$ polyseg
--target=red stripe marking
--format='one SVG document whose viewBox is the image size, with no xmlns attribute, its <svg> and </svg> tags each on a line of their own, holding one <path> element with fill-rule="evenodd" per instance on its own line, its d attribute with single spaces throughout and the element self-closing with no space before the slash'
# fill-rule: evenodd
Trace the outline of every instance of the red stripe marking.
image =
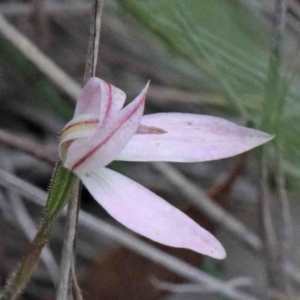
<svg viewBox="0 0 300 300">
<path fill-rule="evenodd" d="M 167 133 L 167 131 L 161 128 L 160 128 L 153 126 L 149 126 L 140 124 L 138 128 L 136 133 L 139 134 L 162 134 Z"/>
<path fill-rule="evenodd" d="M 123 120 L 119 123 L 119 127 L 118 125 L 115 130 L 102 141 L 88 152 L 81 158 L 72 166 L 71 170 L 73 170 L 77 168 L 81 165 L 98 150 L 111 138 L 114 134 L 123 124 L 125 122 L 137 111 L 140 106 L 141 103 L 145 100 L 146 94 L 144 94 L 141 98 L 140 102 L 138 104 L 134 110 L 128 115 L 125 116 Z"/>
<path fill-rule="evenodd" d="M 107 83 L 108 87 L 108 103 L 104 118 L 103 122 L 105 120 L 108 115 L 112 105 L 112 87 L 110 83 Z"/>
<path fill-rule="evenodd" d="M 100 122 L 99 121 L 98 119 L 93 119 L 95 120 L 85 121 L 81 121 L 81 122 L 79 121 L 75 123 L 71 124 L 64 128 L 64 130 L 62 132 L 63 135 L 63 132 L 71 128 L 81 124 L 86 125 L 96 123 Z"/>
</svg>

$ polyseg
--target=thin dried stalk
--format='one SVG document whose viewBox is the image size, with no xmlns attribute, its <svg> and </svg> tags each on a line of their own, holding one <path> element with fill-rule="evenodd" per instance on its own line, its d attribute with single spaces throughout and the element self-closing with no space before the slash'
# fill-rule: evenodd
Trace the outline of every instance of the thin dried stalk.
<svg viewBox="0 0 300 300">
<path fill-rule="evenodd" d="M 259 219 L 261 224 L 262 232 L 263 249 L 267 270 L 268 286 L 272 289 L 279 286 L 281 279 L 277 270 L 277 264 L 276 257 L 277 251 L 276 246 L 278 242 L 275 231 L 275 227 L 272 216 L 271 198 L 271 194 L 268 185 L 268 181 L 269 177 L 267 165 L 265 155 L 262 150 L 261 157 L 261 161 L 260 163 L 261 167 L 260 186 L 260 198 Z"/>
<path fill-rule="evenodd" d="M 90 30 L 90 35 L 88 45 L 88 49 L 87 54 L 85 71 L 84 78 L 84 85 L 91 77 L 95 76 L 98 57 L 99 42 L 100 38 L 101 23 L 101 19 L 104 0 L 95 0 L 95 1 L 92 14 Z"/>
<path fill-rule="evenodd" d="M 75 271 L 75 263 L 74 252 L 77 228 L 78 215 L 80 207 L 81 184 L 78 178 L 73 188 L 73 194 L 68 206 L 68 210 L 66 222 L 67 225 L 62 257 L 61 264 L 61 270 L 56 300 L 67 300 L 69 294 L 72 290 L 72 281 L 76 286 L 77 281 Z M 99 0 L 95 0 L 93 8 L 91 20 L 90 33 L 84 78 L 84 85 L 93 76 L 95 76 L 98 54 L 99 41 L 100 35 L 103 1 Z M 79 298 L 82 297 L 79 289 L 76 289 L 76 294 Z M 73 273 L 71 269 L 71 265 L 73 269 Z"/>
<path fill-rule="evenodd" d="M 43 1 L 43 11 L 47 16 L 52 15 L 60 15 L 65 13 L 72 14 L 81 14 L 90 12 L 90 3 L 81 1 L 72 1 L 72 5 L 69 4 L 71 3 L 65 2 Z M 32 8 L 30 4 L 26 3 L 4 3 L 0 2 L 0 13 L 6 16 L 15 16 L 30 15 L 32 12 Z"/>
<path fill-rule="evenodd" d="M 52 153 L 45 147 L 41 144 L 36 142 L 31 139 L 21 136 L 19 136 L 2 129 L 0 129 L 0 143 L 9 146 L 16 148 L 26 153 L 30 154 L 43 161 L 44 161 L 52 166 L 57 162 L 57 160 L 54 155 L 54 153 Z"/>
<path fill-rule="evenodd" d="M 81 89 L 79 85 L 73 80 L 60 68 L 48 57 L 25 36 L 22 34 L 13 26 L 0 14 L 0 34 L 2 35 L 12 44 L 44 74 L 50 79 L 73 99 L 77 99 Z"/>
<path fill-rule="evenodd" d="M 185 284 L 176 284 L 162 281 L 154 277 L 151 281 L 157 288 L 171 292 L 176 293 L 215 293 L 216 291 L 210 287 L 200 284 L 187 283 Z M 242 287 L 247 287 L 253 285 L 254 281 L 252 279 L 248 278 L 244 278 L 240 277 L 242 278 L 237 278 L 230 280 L 226 282 L 229 286 L 230 285 L 235 288 Z"/>
<path fill-rule="evenodd" d="M 286 0 L 276 0 L 273 31 L 274 32 L 273 45 L 271 52 L 269 67 L 269 74 L 266 89 L 266 97 L 264 107 L 264 113 L 263 126 L 267 131 L 276 132 L 278 136 L 274 143 L 274 147 L 277 164 L 275 172 L 277 193 L 271 204 L 272 195 L 268 189 L 269 172 L 266 159 L 266 148 L 262 149 L 261 166 L 261 214 L 261 221 L 263 228 L 263 240 L 268 278 L 268 288 L 285 295 L 289 298 L 291 293 L 291 283 L 288 275 L 286 271 L 290 259 L 292 234 L 291 217 L 288 198 L 285 189 L 284 172 L 282 166 L 282 152 L 280 148 L 280 131 L 281 117 L 284 109 L 285 97 L 282 74 L 284 42 L 284 32 L 286 21 L 286 13 L 287 5 Z"/>
<path fill-rule="evenodd" d="M 70 277 L 70 273 L 71 268 L 74 258 L 74 246 L 76 234 L 77 226 L 77 222 L 78 202 L 81 203 L 79 198 L 80 194 L 79 190 L 80 188 L 80 183 L 77 179 L 72 189 L 72 193 L 69 200 L 68 205 L 66 220 L 66 233 L 65 233 L 63 249 L 60 267 L 60 274 L 58 284 L 56 299 L 59 300 L 68 300 L 68 295 L 71 291 L 70 285 L 71 283 Z"/>
</svg>

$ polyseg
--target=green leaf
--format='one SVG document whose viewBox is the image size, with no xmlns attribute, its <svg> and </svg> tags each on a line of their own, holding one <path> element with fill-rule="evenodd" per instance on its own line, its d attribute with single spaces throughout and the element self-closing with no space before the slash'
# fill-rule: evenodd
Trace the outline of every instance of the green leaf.
<svg viewBox="0 0 300 300">
<path fill-rule="evenodd" d="M 53 183 L 49 192 L 47 201 L 46 206 L 46 210 L 45 214 L 47 218 L 57 215 L 65 205 L 68 199 L 68 195 L 71 193 L 72 187 L 76 179 L 76 177 L 74 173 L 67 169 L 62 166 L 59 162 L 55 170 L 53 179 Z"/>
</svg>

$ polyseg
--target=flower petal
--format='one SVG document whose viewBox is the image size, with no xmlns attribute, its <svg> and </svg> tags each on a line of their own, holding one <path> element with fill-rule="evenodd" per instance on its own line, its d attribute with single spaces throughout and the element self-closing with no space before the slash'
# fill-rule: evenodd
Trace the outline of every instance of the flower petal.
<svg viewBox="0 0 300 300">
<path fill-rule="evenodd" d="M 167 202 L 139 184 L 124 176 L 114 171 L 102 167 L 99 171 L 86 174 L 78 174 L 86 187 L 99 204 L 114 218 L 128 228 L 146 237 L 162 244 L 174 247 L 187 248 L 200 253 L 219 259 L 225 258 L 226 254 L 224 249 L 217 239 L 178 209 L 174 207 Z"/>
<path fill-rule="evenodd" d="M 61 133 L 59 147 L 58 146 L 59 158 L 64 162 L 67 150 L 70 145 L 75 139 L 84 138 L 88 137 L 95 133 L 98 127 L 99 120 L 96 115 L 88 114 L 82 114 L 76 117 L 75 117 L 69 122 L 66 125 Z"/>
<path fill-rule="evenodd" d="M 76 173 L 82 171 L 87 172 L 104 166 L 111 162 L 122 150 L 136 131 L 140 123 L 143 112 L 146 94 L 148 88 L 148 84 L 139 95 L 129 104 L 117 114 L 110 117 L 108 121 L 91 136 L 87 138 L 75 140 L 68 149 L 66 159 L 64 163 L 65 167 L 72 170 Z"/>
<path fill-rule="evenodd" d="M 75 117 L 82 114 L 96 114 L 99 118 L 99 126 L 102 125 L 106 118 L 120 111 L 124 104 L 126 97 L 125 93 L 121 90 L 97 77 L 92 77 L 87 83 L 78 99 L 75 111 Z"/>
<path fill-rule="evenodd" d="M 99 78 L 94 77 L 90 79 L 89 79 L 87 83 L 84 87 L 77 101 L 74 117 L 75 115 L 75 117 L 82 114 L 93 114 L 93 113 L 98 115 L 100 112 L 101 90 L 101 82 Z"/>
<path fill-rule="evenodd" d="M 175 113 L 157 113 L 159 114 L 144 115 L 140 124 L 160 129 L 167 133 L 149 134 L 135 134 L 117 158 L 118 160 L 139 161 L 162 161 L 185 162 L 196 162 L 214 160 L 233 156 L 251 149 L 265 143 L 273 138 L 273 136 L 257 130 L 240 126 L 226 120 L 217 117 L 202 115 Z"/>
<path fill-rule="evenodd" d="M 97 115 L 89 114 L 82 114 L 73 118 L 71 121 L 67 123 L 63 130 L 61 134 L 60 141 L 60 143 L 63 143 L 69 140 L 73 139 L 84 138 L 92 135 L 97 130 L 98 126 L 99 120 Z"/>
</svg>

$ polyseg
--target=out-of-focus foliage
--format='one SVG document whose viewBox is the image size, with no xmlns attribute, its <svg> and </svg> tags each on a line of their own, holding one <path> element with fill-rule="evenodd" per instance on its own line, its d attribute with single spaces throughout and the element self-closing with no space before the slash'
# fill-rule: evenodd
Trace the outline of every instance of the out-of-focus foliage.
<svg viewBox="0 0 300 300">
<path fill-rule="evenodd" d="M 147 1 L 127 0 L 119 0 L 124 9 L 146 28 L 157 36 L 165 45 L 165 55 L 172 58 L 171 63 L 177 64 L 179 72 L 183 70 L 190 75 L 190 80 L 200 89 L 204 89 L 223 96 L 228 102 L 227 111 L 235 108 L 235 113 L 245 121 L 252 121 L 259 127 L 263 122 L 262 118 L 270 120 L 275 119 L 275 123 L 262 129 L 267 129 L 276 135 L 281 147 L 281 152 L 285 160 L 285 165 L 289 173 L 295 175 L 300 175 L 300 156 L 299 152 L 300 140 L 300 106 L 299 78 L 291 66 L 286 66 L 281 75 L 279 94 L 274 101 L 282 102 L 283 105 L 262 105 L 267 98 L 266 88 L 269 74 L 269 60 L 272 42 L 271 26 L 263 18 L 263 6 L 257 2 L 210 0 L 195 1 L 191 0 L 182 1 L 178 0 Z"/>
<path fill-rule="evenodd" d="M 2 37 L 0 35 L 0 54 L 6 61 L 20 76 L 26 83 L 29 86 L 33 89 L 38 96 L 62 118 L 68 120 L 72 115 L 72 111 L 69 105 L 65 102 L 61 96 L 49 81 L 49 80 L 42 76 L 35 66 L 33 65 L 20 53 L 9 43 Z"/>
<path fill-rule="evenodd" d="M 212 0 L 192 1 L 140 1 L 130 0 L 121 2 L 124 8 L 138 18 L 138 21 L 145 25 L 164 41 L 172 57 L 176 56 L 184 63 L 186 68 L 192 69 L 197 84 L 221 93 L 229 99 L 241 102 L 237 97 L 241 93 L 250 93 L 256 95 L 257 85 L 261 90 L 265 77 L 268 63 L 266 49 L 266 30 L 258 30 L 259 28 L 251 26 L 251 20 L 258 15 L 248 15 L 244 6 L 232 1 L 228 5 L 227 1 Z M 235 103 L 238 107 L 251 105 L 248 103 Z M 262 21 L 258 19 L 259 24 L 263 25 Z M 263 72 L 259 69 L 263 68 Z"/>
</svg>

